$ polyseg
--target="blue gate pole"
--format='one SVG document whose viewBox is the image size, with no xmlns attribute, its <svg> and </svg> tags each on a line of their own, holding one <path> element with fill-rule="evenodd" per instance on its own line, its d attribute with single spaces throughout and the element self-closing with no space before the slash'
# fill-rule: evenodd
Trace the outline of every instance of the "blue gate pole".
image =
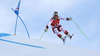
<svg viewBox="0 0 100 56">
<path fill-rule="evenodd" d="M 30 37 L 29 33 L 25 24 L 19 15 L 15 13 L 17 16 L 18 18 L 19 16 L 19 18 L 22 22 L 27 32 L 29 39 Z M 11 9 L 15 12 L 15 11 L 12 7 Z"/>
<path fill-rule="evenodd" d="M 14 35 L 16 35 L 16 30 L 17 26 L 18 16 L 16 18 L 15 28 Z"/>
</svg>

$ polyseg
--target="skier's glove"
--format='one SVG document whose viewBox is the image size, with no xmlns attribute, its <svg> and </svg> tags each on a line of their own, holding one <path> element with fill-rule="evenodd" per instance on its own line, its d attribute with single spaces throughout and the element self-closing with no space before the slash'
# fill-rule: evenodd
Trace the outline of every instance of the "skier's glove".
<svg viewBox="0 0 100 56">
<path fill-rule="evenodd" d="M 71 21 L 73 19 L 70 17 L 65 19 L 68 21 Z"/>
<path fill-rule="evenodd" d="M 43 31 L 48 32 L 48 29 L 47 28 Z"/>
</svg>

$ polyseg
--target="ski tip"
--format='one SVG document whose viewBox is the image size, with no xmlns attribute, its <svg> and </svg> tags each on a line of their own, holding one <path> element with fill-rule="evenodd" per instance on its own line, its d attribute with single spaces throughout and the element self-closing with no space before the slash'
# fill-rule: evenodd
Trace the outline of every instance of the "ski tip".
<svg viewBox="0 0 100 56">
<path fill-rule="evenodd" d="M 72 36 L 74 35 L 73 33 Z"/>
<path fill-rule="evenodd" d="M 72 39 L 74 34 L 73 33 L 70 39 L 71 41 Z"/>
</svg>

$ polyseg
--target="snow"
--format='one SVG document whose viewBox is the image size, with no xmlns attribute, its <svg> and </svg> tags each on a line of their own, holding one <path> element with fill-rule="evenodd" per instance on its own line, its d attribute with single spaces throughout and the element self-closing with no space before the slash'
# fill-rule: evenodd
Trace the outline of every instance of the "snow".
<svg viewBox="0 0 100 56">
<path fill-rule="evenodd" d="M 7 35 L 3 34 L 6 36 L 1 36 L 0 39 L 0 56 L 100 56 L 100 51 L 94 50 L 92 50 L 81 48 L 68 46 L 54 43 L 47 42 L 45 41 L 41 41 L 33 39 L 31 39 L 23 37 L 10 35 L 9 34 Z"/>
</svg>

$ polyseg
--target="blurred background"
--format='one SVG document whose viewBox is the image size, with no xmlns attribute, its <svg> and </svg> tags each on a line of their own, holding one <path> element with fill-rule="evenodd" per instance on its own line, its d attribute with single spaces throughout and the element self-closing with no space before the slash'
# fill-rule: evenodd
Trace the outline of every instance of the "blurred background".
<svg viewBox="0 0 100 56">
<path fill-rule="evenodd" d="M 47 24 L 53 15 L 54 10 L 55 11 L 58 11 L 59 15 L 60 16 L 64 18 L 68 17 L 72 17 L 73 20 L 78 24 L 81 29 L 88 37 L 89 39 L 90 37 L 91 41 L 90 43 L 86 38 L 79 30 L 75 24 L 71 21 L 65 21 L 61 20 L 60 23 L 64 29 L 65 29 L 71 34 L 75 33 L 74 34 L 73 39 L 72 38 L 71 42 L 69 38 L 66 39 L 66 44 L 64 45 L 70 46 L 84 48 L 98 50 L 100 50 L 100 21 L 99 23 L 100 19 L 100 0 L 22 0 L 20 5 L 19 14 L 23 20 L 27 27 L 30 35 L 31 39 L 35 39 L 38 40 L 41 36 L 44 31 L 45 28 Z M 18 2 L 18 0 L 0 0 L 0 33 L 7 33 L 14 34 L 15 24 L 16 20 L 16 16 L 12 10 L 10 9 L 12 8 L 16 9 Z M 51 28 L 50 26 L 48 32 L 44 34 L 43 38 L 40 40 L 44 41 L 60 44 L 64 43 L 56 36 L 57 35 L 53 33 Z M 26 31 L 21 21 L 18 19 L 17 31 L 16 35 L 28 38 Z M 60 33 L 64 36 L 65 36 L 64 33 Z"/>
</svg>

